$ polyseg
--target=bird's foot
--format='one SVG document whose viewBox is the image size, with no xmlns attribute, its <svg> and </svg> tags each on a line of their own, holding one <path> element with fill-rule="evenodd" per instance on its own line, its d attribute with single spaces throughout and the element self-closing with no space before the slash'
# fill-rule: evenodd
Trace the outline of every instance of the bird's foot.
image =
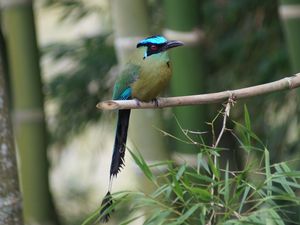
<svg viewBox="0 0 300 225">
<path fill-rule="evenodd" d="M 156 107 L 159 107 L 159 103 L 157 98 L 153 99 L 150 101 L 154 103 Z"/>
<path fill-rule="evenodd" d="M 135 98 L 136 99 L 134 99 L 138 107 L 142 106 L 141 105 L 139 100 Z"/>
</svg>

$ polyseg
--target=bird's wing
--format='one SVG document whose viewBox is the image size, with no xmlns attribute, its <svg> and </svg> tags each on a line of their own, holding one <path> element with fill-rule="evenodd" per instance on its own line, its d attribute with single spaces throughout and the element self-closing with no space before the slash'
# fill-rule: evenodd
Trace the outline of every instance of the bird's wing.
<svg viewBox="0 0 300 225">
<path fill-rule="evenodd" d="M 123 100 L 130 99 L 131 97 L 131 84 L 135 82 L 138 78 L 140 71 L 140 66 L 132 64 L 127 64 L 115 83 L 113 91 L 113 99 L 118 100 Z"/>
</svg>

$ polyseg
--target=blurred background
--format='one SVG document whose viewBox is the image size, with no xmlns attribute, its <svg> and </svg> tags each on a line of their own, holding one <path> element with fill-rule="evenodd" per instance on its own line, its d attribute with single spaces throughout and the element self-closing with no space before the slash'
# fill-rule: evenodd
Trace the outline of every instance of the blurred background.
<svg viewBox="0 0 300 225">
<path fill-rule="evenodd" d="M 233 89 L 270 82 L 300 72 L 300 2 L 296 0 L 263 0 L 162 0 L 76 0 L 10 1 L 0 0 L 1 53 L 12 110 L 12 116 L 17 145 L 21 188 L 23 193 L 24 212 L 26 224 L 80 224 L 86 216 L 98 207 L 107 189 L 115 126 L 115 112 L 98 111 L 95 106 L 98 102 L 111 98 L 112 88 L 120 67 L 126 61 L 137 42 L 145 37 L 157 34 L 185 42 L 185 46 L 171 51 L 171 59 L 174 71 L 171 84 L 164 96 L 198 94 Z M 129 146 L 140 151 L 148 162 L 169 159 L 194 163 L 196 148 L 162 135 L 163 130 L 179 138 L 184 138 L 181 129 L 200 132 L 205 132 L 212 128 L 206 123 L 212 121 L 222 106 L 217 104 L 157 110 L 134 111 L 131 120 L 129 134 Z M 233 109 L 231 117 L 238 122 L 243 116 L 243 103 L 247 104 L 251 117 L 254 132 L 264 140 L 271 151 L 272 163 L 299 158 L 299 91 L 275 93 L 238 102 Z M 149 189 L 146 182 L 127 153 L 125 167 L 114 184 L 114 192 L 122 190 Z M 233 168 L 242 168 L 243 156 L 237 151 L 224 152 L 224 162 L 229 159 Z M 233 148 L 238 146 L 230 137 L 225 136 L 221 146 Z M 126 215 L 126 211 L 115 216 L 109 224 L 116 224 Z M 235 129 L 234 124 L 229 124 L 230 128 Z M 292 166 L 299 168 L 298 162 Z M 207 135 L 208 144 L 211 138 Z M 141 220 L 134 224 L 142 224 Z"/>
</svg>

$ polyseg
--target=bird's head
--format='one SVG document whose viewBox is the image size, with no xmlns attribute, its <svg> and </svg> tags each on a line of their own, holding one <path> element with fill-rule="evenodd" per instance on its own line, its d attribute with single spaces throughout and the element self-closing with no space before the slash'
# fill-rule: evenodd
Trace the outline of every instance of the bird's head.
<svg viewBox="0 0 300 225">
<path fill-rule="evenodd" d="M 157 35 L 155 36 L 148 37 L 142 40 L 137 44 L 137 48 L 144 47 L 145 49 L 143 60 L 150 56 L 156 54 L 166 51 L 169 49 L 183 45 L 183 42 L 174 40 L 168 40 L 162 36 Z"/>
</svg>

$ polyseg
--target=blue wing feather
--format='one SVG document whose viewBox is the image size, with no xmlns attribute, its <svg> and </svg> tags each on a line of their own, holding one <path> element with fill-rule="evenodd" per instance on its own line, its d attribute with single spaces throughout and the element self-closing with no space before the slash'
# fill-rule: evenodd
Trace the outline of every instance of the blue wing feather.
<svg viewBox="0 0 300 225">
<path fill-rule="evenodd" d="M 130 98 L 132 93 L 131 86 L 138 78 L 139 73 L 140 71 L 140 67 L 136 65 L 131 64 L 127 64 L 122 72 L 122 73 L 118 78 L 115 84 L 113 92 L 113 99 L 118 100 L 126 100 Z"/>
<path fill-rule="evenodd" d="M 119 98 L 119 100 L 129 100 L 127 99 L 131 98 L 132 91 L 131 87 L 129 87 L 125 89 L 121 94 Z"/>
</svg>

